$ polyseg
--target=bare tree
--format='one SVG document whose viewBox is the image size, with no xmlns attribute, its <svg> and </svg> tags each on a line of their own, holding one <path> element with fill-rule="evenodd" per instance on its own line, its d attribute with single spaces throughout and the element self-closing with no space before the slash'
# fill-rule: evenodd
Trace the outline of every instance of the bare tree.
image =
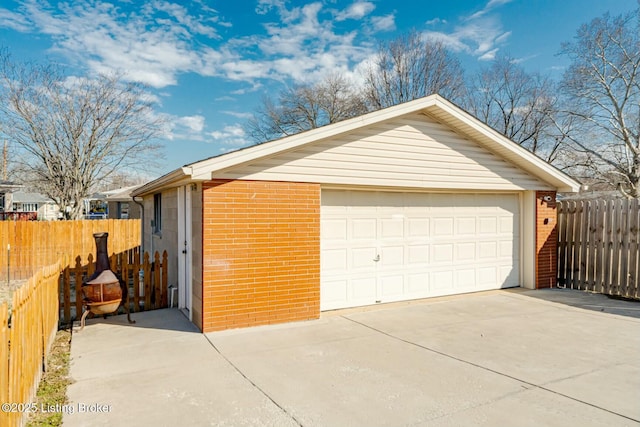
<svg viewBox="0 0 640 427">
<path fill-rule="evenodd" d="M 561 140 L 550 134 L 553 127 L 553 117 L 556 111 L 556 99 L 553 82 L 549 78 L 536 73 L 528 73 L 510 57 L 502 56 L 493 61 L 490 67 L 483 69 L 472 79 L 467 104 L 471 112 L 482 121 L 507 137 L 548 161 L 556 160 Z"/>
<path fill-rule="evenodd" d="M 424 40 L 422 36 L 414 31 L 389 42 L 381 44 L 378 52 L 374 59 L 370 62 L 364 76 L 364 93 L 370 110 L 375 110 L 395 105 L 433 94 L 439 94 L 453 102 L 458 102 L 462 99 L 465 92 L 465 85 L 463 71 L 457 58 L 438 41 Z"/>
<path fill-rule="evenodd" d="M 161 131 L 161 123 L 153 114 L 152 105 L 145 86 L 135 83 L 123 83 L 118 75 L 100 75 L 94 78 L 82 77 L 66 77 L 59 68 L 47 65 L 21 64 L 12 61 L 8 53 L 2 52 L 0 56 L 0 132 L 22 151 L 22 169 L 32 180 L 31 185 L 57 202 L 67 219 L 81 218 L 83 205 L 82 200 L 88 196 L 95 185 L 117 171 L 149 164 L 148 160 L 158 155 L 153 139 Z"/>
<path fill-rule="evenodd" d="M 332 74 L 315 84 L 299 85 L 285 89 L 279 95 L 277 102 L 267 97 L 263 99 L 262 104 L 246 126 L 246 131 L 256 142 L 260 143 L 337 122 L 364 113 L 365 109 L 362 99 L 345 77 L 339 74 Z"/>
<path fill-rule="evenodd" d="M 564 97 L 563 115 L 555 122 L 559 132 L 582 156 L 581 169 L 594 173 L 596 178 L 609 183 L 617 188 L 627 197 L 640 198 L 640 8 L 632 13 L 611 18 L 608 13 L 580 27 L 573 42 L 563 43 L 561 53 L 571 58 L 571 65 L 564 74 L 561 87 Z"/>
</svg>

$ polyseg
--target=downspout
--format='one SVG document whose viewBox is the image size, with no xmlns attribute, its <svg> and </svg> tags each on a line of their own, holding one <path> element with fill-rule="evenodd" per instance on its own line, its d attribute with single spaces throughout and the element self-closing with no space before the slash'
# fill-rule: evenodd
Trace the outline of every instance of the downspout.
<svg viewBox="0 0 640 427">
<path fill-rule="evenodd" d="M 144 248 L 144 242 L 145 212 L 143 202 L 136 200 L 136 197 L 133 197 L 133 202 L 140 206 L 141 216 L 141 243 L 140 247 L 141 247 L 139 258 L 140 256 L 140 264 L 141 266 L 143 262 Z"/>
<path fill-rule="evenodd" d="M 141 241 L 139 258 L 139 262 L 140 268 L 138 272 L 139 282 L 139 295 L 144 295 L 144 271 L 143 267 L 144 255 L 144 234 L 145 220 L 144 222 L 145 214 L 145 210 L 142 201 L 136 200 L 136 197 L 131 198 L 136 204 L 140 206 L 141 216 Z"/>
</svg>

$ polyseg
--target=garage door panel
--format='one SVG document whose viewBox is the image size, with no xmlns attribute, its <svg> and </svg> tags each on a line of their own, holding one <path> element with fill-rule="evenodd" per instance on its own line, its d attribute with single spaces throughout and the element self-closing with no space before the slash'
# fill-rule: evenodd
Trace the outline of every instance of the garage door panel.
<svg viewBox="0 0 640 427">
<path fill-rule="evenodd" d="M 322 304 L 329 308 L 336 308 L 341 306 L 348 297 L 348 280 L 325 280 L 322 285 Z"/>
<path fill-rule="evenodd" d="M 375 239 L 376 237 L 377 220 L 374 218 L 354 218 L 351 222 L 351 238 L 355 240 L 362 239 Z"/>
<path fill-rule="evenodd" d="M 472 268 L 473 269 L 460 269 L 455 271 L 456 276 L 455 289 L 463 289 L 467 288 L 472 289 L 476 287 L 476 270 Z"/>
<path fill-rule="evenodd" d="M 432 259 L 434 263 L 446 263 L 448 264 L 453 262 L 453 254 L 454 244 L 433 244 L 432 246 L 433 252 Z"/>
<path fill-rule="evenodd" d="M 479 234 L 491 234 L 495 235 L 497 232 L 497 218 L 494 216 L 484 216 L 479 218 Z"/>
<path fill-rule="evenodd" d="M 453 218 L 447 217 L 445 218 L 434 218 L 433 221 L 434 228 L 433 235 L 437 237 L 449 236 L 453 236 L 454 232 L 454 222 Z"/>
<path fill-rule="evenodd" d="M 426 272 L 421 272 L 419 273 L 411 273 L 407 274 L 407 290 L 408 294 L 412 296 L 417 295 L 426 295 L 429 291 L 429 274 Z"/>
<path fill-rule="evenodd" d="M 348 239 L 347 228 L 347 219 L 326 219 L 321 221 L 321 226 L 323 230 L 323 239 L 328 240 L 335 240 L 342 241 Z"/>
<path fill-rule="evenodd" d="M 456 252 L 455 261 L 460 262 L 469 261 L 474 261 L 477 257 L 476 247 L 476 243 L 472 242 L 464 243 L 460 243 L 456 244 Z"/>
<path fill-rule="evenodd" d="M 476 217 L 457 217 L 456 220 L 455 234 L 459 237 L 468 236 L 472 236 L 476 234 Z"/>
<path fill-rule="evenodd" d="M 400 239 L 404 237 L 404 219 L 402 215 L 398 215 L 394 218 L 384 218 L 380 220 L 381 230 L 380 237 L 383 239 L 387 239 L 391 238 Z"/>
<path fill-rule="evenodd" d="M 381 300 L 388 300 L 386 301 L 402 299 L 405 293 L 404 284 L 404 274 L 399 273 L 394 275 L 382 275 L 379 279 L 381 295 Z"/>
<path fill-rule="evenodd" d="M 322 310 L 433 296 L 519 286 L 519 199 L 517 194 L 485 194 L 405 193 L 323 190 L 321 218 L 322 271 L 321 276 L 321 306 Z"/>
<path fill-rule="evenodd" d="M 425 264 L 429 264 L 429 253 L 430 249 L 429 245 L 408 245 L 408 265 L 413 266 Z"/>
<path fill-rule="evenodd" d="M 427 218 L 413 218 L 409 217 L 406 219 L 408 226 L 408 231 L 407 236 L 410 238 L 426 237 L 430 236 L 430 220 Z"/>
<path fill-rule="evenodd" d="M 494 285 L 498 283 L 497 276 L 497 268 L 493 266 L 485 267 L 478 268 L 478 283 L 481 287 Z"/>
<path fill-rule="evenodd" d="M 373 269 L 372 262 L 376 258 L 377 254 L 377 249 L 374 247 L 359 247 L 350 249 L 351 257 L 351 267 L 354 269 L 365 269 L 369 270 Z"/>
<path fill-rule="evenodd" d="M 344 249 L 327 249 L 322 251 L 321 267 L 322 271 L 329 272 L 335 271 L 340 272 L 344 272 L 347 268 L 347 261 L 348 251 L 345 247 Z"/>
<path fill-rule="evenodd" d="M 515 250 L 514 246 L 513 241 L 507 240 L 503 240 L 499 242 L 499 257 L 502 258 L 513 258 Z"/>
<path fill-rule="evenodd" d="M 382 267 L 393 267 L 402 266 L 405 264 L 404 247 L 399 245 L 397 246 L 387 246 L 381 247 L 380 252 L 380 262 Z"/>
<path fill-rule="evenodd" d="M 503 266 L 499 268 L 499 282 L 502 288 L 514 287 L 519 285 L 518 284 L 519 279 L 517 270 L 511 266 Z"/>
<path fill-rule="evenodd" d="M 478 259 L 482 260 L 491 259 L 496 259 L 498 252 L 497 248 L 499 244 L 495 241 L 484 241 L 478 243 L 479 248 L 478 255 Z"/>
<path fill-rule="evenodd" d="M 432 274 L 433 279 L 431 283 L 432 288 L 437 291 L 447 290 L 452 288 L 454 283 L 453 278 L 453 270 L 447 270 L 445 271 L 433 271 Z"/>
<path fill-rule="evenodd" d="M 499 219 L 499 232 L 502 233 L 511 233 L 516 232 L 517 235 L 518 231 L 519 230 L 514 230 L 514 218 L 511 216 L 501 216 Z"/>
<path fill-rule="evenodd" d="M 371 300 L 375 302 L 377 293 L 377 279 L 374 275 L 369 277 L 355 278 L 350 281 L 351 289 L 350 296 L 350 300 L 355 303 L 362 302 L 366 304 L 371 304 Z"/>
</svg>

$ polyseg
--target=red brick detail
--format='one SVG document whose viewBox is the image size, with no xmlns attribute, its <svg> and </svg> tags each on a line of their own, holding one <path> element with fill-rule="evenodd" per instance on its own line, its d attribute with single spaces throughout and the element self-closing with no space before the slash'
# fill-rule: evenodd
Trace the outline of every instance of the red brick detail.
<svg viewBox="0 0 640 427">
<path fill-rule="evenodd" d="M 203 183 L 203 332 L 318 318 L 320 298 L 320 186 L 316 184 L 233 180 L 214 180 Z"/>
<path fill-rule="evenodd" d="M 556 192 L 552 191 L 538 191 L 536 194 L 536 288 L 547 288 L 555 286 L 557 279 L 557 219 Z"/>
</svg>

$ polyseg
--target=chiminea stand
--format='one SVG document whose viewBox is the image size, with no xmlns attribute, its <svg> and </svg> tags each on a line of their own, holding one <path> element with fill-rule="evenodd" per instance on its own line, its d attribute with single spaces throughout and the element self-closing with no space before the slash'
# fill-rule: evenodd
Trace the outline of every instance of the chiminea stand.
<svg viewBox="0 0 640 427">
<path fill-rule="evenodd" d="M 129 323 L 136 323 L 130 319 L 130 312 L 127 303 L 128 285 L 110 269 L 109 260 L 107 250 L 107 243 L 108 233 L 95 233 L 94 237 L 96 244 L 96 269 L 92 276 L 82 285 L 83 301 L 84 312 L 81 319 L 81 331 L 84 329 L 86 317 L 89 313 L 106 316 L 108 314 L 116 312 L 122 304 L 123 305 Z"/>
</svg>

